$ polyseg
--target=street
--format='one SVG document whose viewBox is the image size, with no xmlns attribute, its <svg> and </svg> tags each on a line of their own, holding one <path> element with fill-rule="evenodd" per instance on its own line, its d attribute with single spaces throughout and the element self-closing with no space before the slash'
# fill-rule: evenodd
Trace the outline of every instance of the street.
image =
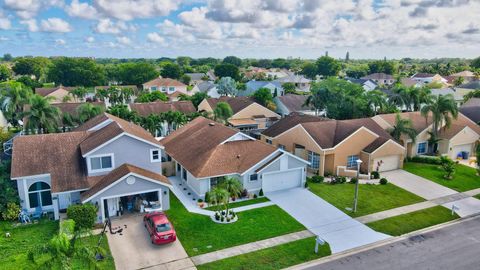
<svg viewBox="0 0 480 270">
<path fill-rule="evenodd" d="M 480 217 L 475 217 L 453 225 L 433 231 L 413 236 L 408 239 L 406 239 L 364 251 L 318 265 L 309 266 L 304 269 L 319 270 L 349 269 L 367 269 L 371 270 L 380 269 L 396 270 L 403 269 L 414 269 L 418 270 L 429 269 L 480 269 Z"/>
</svg>

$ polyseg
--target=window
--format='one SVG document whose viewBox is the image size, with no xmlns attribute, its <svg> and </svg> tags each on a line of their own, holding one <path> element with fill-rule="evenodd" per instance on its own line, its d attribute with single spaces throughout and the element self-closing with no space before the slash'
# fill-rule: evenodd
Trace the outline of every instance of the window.
<svg viewBox="0 0 480 270">
<path fill-rule="evenodd" d="M 427 142 L 420 142 L 422 143 L 418 143 L 417 154 L 425 154 L 427 151 Z"/>
<path fill-rule="evenodd" d="M 278 148 L 282 150 L 285 150 L 285 146 L 281 144 L 278 144 Z"/>
<path fill-rule="evenodd" d="M 28 192 L 30 208 L 32 208 L 48 206 L 52 205 L 52 201 L 51 192 L 50 186 L 47 183 L 43 182 L 36 182 L 29 187 Z"/>
<path fill-rule="evenodd" d="M 347 168 L 355 168 L 357 167 L 357 163 L 356 161 L 360 158 L 356 155 L 352 155 L 347 157 Z"/>
<path fill-rule="evenodd" d="M 177 165 L 177 171 L 181 171 L 181 166 L 178 162 Z"/>
<path fill-rule="evenodd" d="M 258 174 L 254 174 L 250 175 L 250 181 L 257 181 L 258 179 Z"/>
<path fill-rule="evenodd" d="M 225 179 L 225 177 L 221 176 L 223 177 L 214 177 L 210 178 L 210 187 L 212 188 L 222 183 Z"/>
<path fill-rule="evenodd" d="M 314 169 L 319 169 L 320 161 L 320 155 L 317 153 L 310 151 L 308 151 L 308 160 L 310 163 L 309 168 Z"/>
<path fill-rule="evenodd" d="M 272 144 L 272 141 L 270 139 L 266 139 L 266 141 L 268 144 Z"/>
<path fill-rule="evenodd" d="M 157 162 L 161 161 L 160 150 L 158 149 L 151 149 L 150 152 L 151 156 L 150 154 L 151 162 Z"/>
<path fill-rule="evenodd" d="M 169 92 L 175 92 L 175 88 L 173 87 L 169 87 Z"/>
<path fill-rule="evenodd" d="M 149 89 L 152 91 L 156 91 L 157 89 L 157 87 L 155 86 L 153 86 Z"/>
<path fill-rule="evenodd" d="M 162 92 L 166 92 L 167 91 L 167 87 L 162 87 L 161 90 Z"/>
<path fill-rule="evenodd" d="M 183 180 L 187 180 L 187 173 L 185 169 L 183 167 L 182 172 L 182 176 Z"/>
<path fill-rule="evenodd" d="M 90 170 L 92 171 L 107 170 L 113 168 L 113 155 L 109 155 L 107 156 L 91 157 L 90 160 Z"/>
</svg>

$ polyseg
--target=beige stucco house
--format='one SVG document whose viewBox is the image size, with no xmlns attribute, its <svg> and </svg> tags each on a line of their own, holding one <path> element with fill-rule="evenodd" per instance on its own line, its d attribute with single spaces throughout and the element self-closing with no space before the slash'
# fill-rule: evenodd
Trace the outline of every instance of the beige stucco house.
<svg viewBox="0 0 480 270">
<path fill-rule="evenodd" d="M 314 116 L 293 113 L 287 116 L 262 133 L 261 138 L 264 141 L 310 162 L 308 169 L 310 173 L 322 175 L 328 174 L 352 177 L 356 175 L 356 160 L 361 159 L 361 177 L 368 178 L 371 171 L 386 171 L 401 168 L 403 164 L 405 149 L 398 143 L 374 121 L 368 118 L 348 120 L 332 120 Z"/>
</svg>

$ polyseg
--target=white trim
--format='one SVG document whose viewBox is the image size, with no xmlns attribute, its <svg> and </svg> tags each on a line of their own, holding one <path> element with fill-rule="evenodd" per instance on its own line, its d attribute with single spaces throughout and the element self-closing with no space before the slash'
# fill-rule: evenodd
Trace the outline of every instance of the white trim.
<svg viewBox="0 0 480 270">
<path fill-rule="evenodd" d="M 162 149 L 164 149 L 164 146 L 159 144 L 155 143 L 149 141 L 136 136 L 126 132 L 124 132 L 124 136 L 125 135 L 138 140 L 146 143 L 159 148 Z"/>
<path fill-rule="evenodd" d="M 479 134 L 473 130 L 473 129 L 468 126 L 465 126 L 465 127 L 452 137 L 453 138 L 448 139 L 449 145 L 450 143 L 450 141 L 454 139 L 457 136 L 463 131 L 467 129 L 467 128 L 472 132 L 478 136 L 480 137 L 480 134 Z M 464 143 L 462 144 L 458 144 L 453 146 L 453 147 L 459 145 L 469 144 L 469 143 Z M 470 144 L 473 143 L 474 143 L 480 138 L 478 138 L 472 142 L 470 142 Z"/>
<path fill-rule="evenodd" d="M 29 197 L 28 196 L 28 190 L 27 183 L 26 179 L 22 179 L 23 183 L 24 195 L 24 202 L 26 203 L 25 206 L 26 209 L 30 209 Z"/>
<path fill-rule="evenodd" d="M 243 136 L 251 140 L 254 140 L 255 142 L 256 139 L 242 132 L 238 132 L 236 133 L 225 140 L 218 145 L 226 144 L 224 143 L 231 141 L 231 139 L 239 134 L 241 135 L 239 136 Z"/>
<path fill-rule="evenodd" d="M 113 170 L 115 168 L 114 153 L 107 153 L 105 154 L 101 154 L 90 156 L 87 159 L 87 163 L 88 173 L 92 173 L 105 172 Z M 94 158 L 100 158 L 109 156 L 111 157 L 111 165 L 113 165 L 109 168 L 93 169 L 91 167 L 91 159 Z"/>
<path fill-rule="evenodd" d="M 248 169 L 241 173 L 240 174 L 239 172 L 240 176 L 244 176 L 246 173 L 247 172 L 259 165 L 261 163 L 267 160 L 273 156 L 277 153 L 280 152 L 280 149 L 277 148 L 276 150 L 266 157 L 252 166 Z"/>
<path fill-rule="evenodd" d="M 459 111 L 458 114 L 460 115 L 465 119 L 471 123 L 472 125 L 477 126 L 479 125 L 472 120 Z M 472 129 L 472 130 L 480 136 L 480 134 L 479 134 Z M 467 127 L 471 128 L 468 126 L 467 126 Z M 458 117 L 457 118 L 458 120 Z"/>
<path fill-rule="evenodd" d="M 376 149 L 372 152 L 370 153 L 365 152 L 365 153 L 370 154 L 368 155 L 372 155 L 386 144 L 390 141 L 394 142 L 396 145 L 400 146 L 403 150 L 404 151 L 406 150 L 405 147 L 401 146 L 400 144 L 395 141 L 391 139 L 390 139 L 386 141 Z M 364 152 L 364 151 L 362 149 L 362 152 Z"/>
<path fill-rule="evenodd" d="M 59 195 L 68 193 L 79 192 L 88 190 L 88 188 L 84 188 L 86 189 L 79 189 L 68 191 L 57 192 L 53 193 L 52 191 L 52 195 Z"/>
<path fill-rule="evenodd" d="M 250 107 L 254 105 L 256 106 L 257 105 L 271 112 L 276 116 L 280 118 L 281 118 L 281 116 L 275 112 L 256 102 L 253 102 L 253 103 L 242 109 L 236 113 L 232 115 L 229 119 L 234 119 L 236 115 Z M 268 118 L 267 115 L 266 118 Z"/>
<path fill-rule="evenodd" d="M 162 157 L 161 153 L 161 149 L 157 148 L 154 148 L 150 149 L 150 162 L 152 163 L 156 163 L 161 162 Z M 153 159 L 153 153 L 154 151 L 158 151 L 158 158 L 157 160 Z"/>
<path fill-rule="evenodd" d="M 94 126 L 87 130 L 88 131 L 98 130 L 104 127 L 113 122 L 113 120 L 109 118 L 104 121 Z"/>
<path fill-rule="evenodd" d="M 420 141 L 416 143 L 415 155 L 420 155 L 424 154 L 428 152 L 428 142 L 426 141 Z M 421 143 L 425 143 L 426 145 L 425 152 L 421 153 L 418 152 L 419 146 Z"/>
<path fill-rule="evenodd" d="M 102 200 L 116 198 L 127 196 L 139 194 L 148 193 L 157 191 L 161 191 L 163 190 L 156 188 L 158 189 L 151 189 L 137 192 L 133 192 L 125 193 L 114 195 L 103 197 L 99 198 Z"/>
<path fill-rule="evenodd" d="M 15 180 L 24 179 L 26 180 L 31 179 L 43 177 L 50 177 L 50 173 L 45 173 L 47 174 L 39 174 L 35 175 L 23 176 L 11 178 L 11 180 Z"/>
<path fill-rule="evenodd" d="M 106 142 L 100 145 L 86 153 L 81 156 L 85 157 L 94 152 L 98 150 L 116 140 L 125 135 L 151 145 L 157 147 L 161 149 L 165 149 L 164 148 L 162 145 L 153 143 L 153 142 L 148 141 L 141 138 L 133 135 L 126 132 L 123 132 L 118 135 L 112 138 Z"/>
<path fill-rule="evenodd" d="M 130 172 L 112 183 L 106 187 L 99 191 L 95 193 L 83 200 L 82 199 L 82 203 L 88 202 L 98 194 L 102 193 L 120 182 L 128 177 L 132 175 L 141 179 L 155 183 L 160 185 L 165 186 L 169 188 L 174 188 L 169 184 L 160 182 L 144 176 L 139 175 L 135 173 Z M 136 195 L 138 193 L 137 191 Z"/>
</svg>

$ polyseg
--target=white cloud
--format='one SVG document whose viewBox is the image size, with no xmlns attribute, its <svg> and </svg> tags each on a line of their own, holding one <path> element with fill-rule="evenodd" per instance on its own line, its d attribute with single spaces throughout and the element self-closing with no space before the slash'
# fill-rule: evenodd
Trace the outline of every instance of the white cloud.
<svg viewBox="0 0 480 270">
<path fill-rule="evenodd" d="M 30 19 L 26 20 L 22 20 L 21 19 L 20 24 L 28 26 L 27 27 L 28 31 L 33 32 L 35 32 L 39 31 L 39 28 L 35 19 Z"/>
<path fill-rule="evenodd" d="M 137 29 L 132 25 L 128 24 L 122 21 L 119 21 L 115 22 L 110 19 L 106 18 L 108 19 L 100 19 L 94 29 L 97 33 L 108 34 L 119 34 L 126 31 L 134 31 Z"/>
<path fill-rule="evenodd" d="M 122 37 L 118 37 L 116 38 L 117 42 L 123 45 L 131 45 L 132 42 L 131 39 L 125 36 L 120 36 Z"/>
<path fill-rule="evenodd" d="M 64 33 L 72 31 L 72 28 L 69 23 L 59 18 L 49 18 L 41 21 L 41 30 L 45 32 L 53 32 Z"/>
<path fill-rule="evenodd" d="M 4 36 L 0 36 L 0 41 L 3 41 L 1 42 L 5 41 L 9 41 L 11 39 L 9 38 Z"/>
<path fill-rule="evenodd" d="M 6 16 L 4 14 L 2 10 L 0 8 L 0 29 L 5 30 L 7 30 L 11 28 L 11 23 L 10 19 Z"/>
<path fill-rule="evenodd" d="M 158 34 L 159 33 L 154 32 L 152 33 L 148 33 L 147 36 L 147 40 L 150 42 L 158 44 L 165 44 L 165 39 Z"/>
<path fill-rule="evenodd" d="M 117 19 L 126 21 L 138 18 L 147 18 L 167 15 L 178 8 L 182 1 L 174 0 L 117 0 L 113 1 L 109 0 L 94 0 L 94 5 L 96 9 L 106 16 Z"/>
<path fill-rule="evenodd" d="M 56 39 L 55 41 L 55 45 L 60 46 L 62 46 L 66 44 L 66 41 L 63 39 Z"/>
<path fill-rule="evenodd" d="M 67 6 L 65 10 L 66 10 L 67 14 L 72 17 L 76 17 L 86 19 L 92 19 L 90 20 L 96 19 L 100 16 L 96 9 L 92 6 L 87 3 L 83 2 L 79 2 L 79 0 L 73 0 L 70 5 Z"/>
<path fill-rule="evenodd" d="M 85 41 L 88 43 L 93 43 L 95 40 L 95 38 L 91 36 L 89 36 L 85 38 Z"/>
<path fill-rule="evenodd" d="M 6 8 L 12 10 L 16 12 L 17 16 L 24 20 L 33 18 L 41 9 L 45 9 L 54 6 L 63 6 L 64 3 L 63 0 L 4 0 L 4 4 Z"/>
</svg>

